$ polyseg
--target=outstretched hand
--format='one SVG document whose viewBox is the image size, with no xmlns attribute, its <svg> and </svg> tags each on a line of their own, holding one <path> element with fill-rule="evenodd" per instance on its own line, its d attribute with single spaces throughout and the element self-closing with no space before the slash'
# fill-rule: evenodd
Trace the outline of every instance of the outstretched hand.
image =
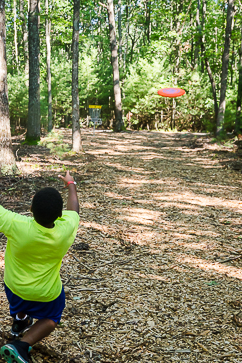
<svg viewBox="0 0 242 363">
<path fill-rule="evenodd" d="M 62 179 L 65 185 L 66 188 L 68 182 L 70 181 L 74 181 L 74 178 L 71 176 L 69 171 L 67 171 L 65 177 L 64 177 L 60 175 L 57 176 L 61 179 Z"/>
</svg>

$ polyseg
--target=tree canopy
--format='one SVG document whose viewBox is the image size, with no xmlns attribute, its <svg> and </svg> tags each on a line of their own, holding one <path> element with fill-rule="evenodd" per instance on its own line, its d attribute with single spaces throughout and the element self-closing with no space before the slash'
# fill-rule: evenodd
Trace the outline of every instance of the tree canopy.
<svg viewBox="0 0 242 363">
<path fill-rule="evenodd" d="M 186 89 L 186 95 L 176 100 L 175 126 L 178 130 L 207 131 L 215 131 L 216 125 L 214 110 L 214 95 L 206 66 L 208 63 L 213 78 L 218 100 L 221 89 L 221 78 L 228 5 L 227 1 L 201 0 L 192 1 L 134 0 L 114 1 L 114 7 L 117 35 L 120 80 L 122 99 L 123 116 L 126 123 L 125 115 L 132 114 L 130 122 L 135 129 L 156 127 L 166 129 L 171 127 L 173 105 L 171 100 L 162 98 L 157 95 L 157 89 L 169 86 L 180 87 Z M 88 113 L 88 105 L 95 103 L 102 105 L 103 126 L 109 126 L 114 114 L 114 93 L 109 34 L 109 25 L 106 5 L 95 1 L 82 1 L 80 12 L 79 41 L 79 83 L 80 117 L 84 120 Z M 51 22 L 51 62 L 52 84 L 52 104 L 53 124 L 57 127 L 71 125 L 72 59 L 72 23 L 73 1 L 67 0 L 48 1 L 48 13 L 41 1 L 40 18 L 40 85 L 41 119 L 42 127 L 48 128 L 48 97 L 45 32 L 46 16 Z M 27 0 L 6 0 L 7 53 L 10 113 L 12 129 L 20 124 L 26 126 L 28 115 L 28 91 L 26 65 L 28 58 L 26 48 Z M 239 78 L 242 15 L 240 2 L 235 2 L 233 9 L 233 17 L 229 55 L 226 98 L 226 106 L 223 123 L 224 131 L 234 131 L 235 125 Z"/>
</svg>

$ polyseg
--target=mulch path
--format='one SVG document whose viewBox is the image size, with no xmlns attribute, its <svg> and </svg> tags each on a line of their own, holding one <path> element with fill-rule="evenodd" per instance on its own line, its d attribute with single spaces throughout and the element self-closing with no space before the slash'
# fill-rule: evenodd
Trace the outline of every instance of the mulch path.
<svg viewBox="0 0 242 363">
<path fill-rule="evenodd" d="M 80 205 L 80 224 L 75 242 L 63 260 L 61 273 L 67 300 L 61 324 L 51 335 L 33 348 L 31 362 L 76 362 L 80 363 L 117 362 L 242 362 L 242 304 L 241 293 L 242 265 L 241 230 L 242 214 L 241 174 L 242 166 L 240 153 L 234 148 L 214 144 L 209 136 L 179 133 L 137 132 L 125 132 L 117 134 L 105 131 L 94 131 L 84 128 L 82 135 L 84 152 L 76 155 L 65 150 L 71 147 L 71 130 L 56 130 L 55 134 L 40 146 L 22 145 L 14 138 L 14 147 L 18 160 L 20 174 L 14 177 L 2 177 L 0 181 L 0 203 L 5 207 L 22 214 L 28 215 L 32 197 L 37 190 L 45 186 L 52 186 L 60 190 L 66 203 L 67 193 L 57 175 L 69 169 L 77 182 Z M 0 290 L 1 306 L 0 344 L 8 342 L 11 320 L 3 287 L 4 252 L 7 238 L 0 234 Z"/>
</svg>

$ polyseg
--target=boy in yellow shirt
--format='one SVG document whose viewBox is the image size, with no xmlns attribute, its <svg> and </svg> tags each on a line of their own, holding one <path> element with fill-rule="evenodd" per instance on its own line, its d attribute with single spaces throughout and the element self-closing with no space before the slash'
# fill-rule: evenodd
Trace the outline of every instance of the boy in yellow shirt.
<svg viewBox="0 0 242 363">
<path fill-rule="evenodd" d="M 1 356 L 9 363 L 29 363 L 28 352 L 31 346 L 51 333 L 60 321 L 65 304 L 65 295 L 60 276 L 60 271 L 62 260 L 75 238 L 79 223 L 79 206 L 75 183 L 73 177 L 67 172 L 65 177 L 60 176 L 68 190 L 67 210 L 63 211 L 63 199 L 57 190 L 53 188 L 45 188 L 36 193 L 33 199 L 31 209 L 34 217 L 27 217 L 7 210 L 0 206 L 0 231 L 8 238 L 5 256 L 5 268 L 4 275 L 5 291 L 10 305 L 10 313 L 14 320 L 11 331 L 12 335 L 17 337 L 27 330 L 23 337 L 3 346 L 0 351 Z M 38 319 L 33 325 L 33 318 Z"/>
</svg>

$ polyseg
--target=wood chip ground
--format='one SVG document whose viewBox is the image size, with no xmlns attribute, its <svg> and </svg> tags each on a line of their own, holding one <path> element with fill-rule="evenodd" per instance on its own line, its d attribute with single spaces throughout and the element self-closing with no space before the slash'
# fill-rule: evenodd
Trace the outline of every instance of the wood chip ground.
<svg viewBox="0 0 242 363">
<path fill-rule="evenodd" d="M 67 193 L 57 176 L 68 168 L 77 180 L 80 205 L 80 224 L 75 242 L 63 260 L 61 273 L 66 295 L 66 306 L 60 326 L 47 338 L 33 348 L 31 362 L 76 362 L 80 363 L 153 362 L 242 362 L 242 300 L 241 296 L 242 262 L 241 230 L 242 216 L 241 170 L 232 167 L 242 159 L 236 150 L 212 143 L 209 136 L 177 133 L 125 132 L 117 134 L 104 131 L 95 131 L 86 129 L 82 131 L 84 153 L 74 155 L 67 153 L 61 157 L 51 154 L 47 148 L 42 146 L 24 146 L 13 140 L 21 174 L 15 177 L 2 177 L 0 181 L 0 201 L 3 206 L 28 216 L 32 196 L 41 187 L 52 186 L 60 190 L 66 203 Z M 4 254 L 7 239 L 0 234 L 0 297 L 1 301 L 0 322 L 0 344 L 8 342 L 11 322 L 3 286 Z M 71 130 L 58 130 L 59 134 L 63 135 L 63 144 L 71 146 Z"/>
</svg>

